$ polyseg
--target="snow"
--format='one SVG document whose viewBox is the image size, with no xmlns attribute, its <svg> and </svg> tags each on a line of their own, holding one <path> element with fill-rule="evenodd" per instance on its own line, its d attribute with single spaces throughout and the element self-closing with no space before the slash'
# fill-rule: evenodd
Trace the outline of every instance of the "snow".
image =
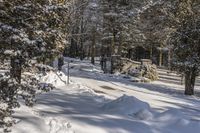
<svg viewBox="0 0 200 133">
<path fill-rule="evenodd" d="M 142 120 L 149 120 L 153 118 L 153 114 L 148 110 L 147 109 L 143 109 L 134 114 L 134 117 L 139 119 Z"/>
<path fill-rule="evenodd" d="M 71 129 L 70 131 L 71 126 L 69 122 L 65 121 L 66 120 L 52 118 L 48 118 L 46 122 L 46 124 L 50 126 L 50 130 L 49 133 L 74 133 Z"/>
<path fill-rule="evenodd" d="M 64 73 L 60 72 L 56 72 L 50 71 L 48 75 L 47 73 L 47 75 L 42 77 L 40 80 L 43 82 L 49 83 L 56 87 L 63 86 L 65 86 L 67 82 L 67 77 Z"/>
<path fill-rule="evenodd" d="M 4 103 L 0 103 L 0 109 L 5 110 L 8 108 L 8 105 Z"/>
<path fill-rule="evenodd" d="M 124 95 L 120 97 L 115 100 L 105 104 L 102 108 L 104 109 L 102 110 L 108 111 L 114 113 L 120 113 L 129 115 L 134 114 L 140 111 L 141 110 L 146 109 L 150 109 L 150 108 L 149 104 L 143 102 L 132 96 L 130 96 Z"/>
<path fill-rule="evenodd" d="M 51 72 L 40 79 L 44 82 L 51 83 L 56 86 L 56 89 L 50 92 L 38 95 L 37 96 L 37 103 L 32 109 L 22 104 L 21 108 L 17 109 L 14 117 L 17 121 L 12 130 L 13 133 L 24 133 L 28 132 L 35 133 L 113 133 L 185 133 L 192 132 L 197 133 L 200 129 L 200 100 L 198 96 L 189 97 L 183 95 L 183 87 L 179 85 L 171 84 L 159 81 L 151 83 L 138 83 L 130 82 L 130 80 L 119 74 L 118 75 L 104 74 L 102 72 L 99 65 L 91 65 L 88 60 L 81 61 L 77 59 L 65 58 L 65 64 L 63 67 L 63 72 Z M 68 85 L 63 81 L 67 81 L 67 62 L 70 61 L 70 84 Z"/>
</svg>

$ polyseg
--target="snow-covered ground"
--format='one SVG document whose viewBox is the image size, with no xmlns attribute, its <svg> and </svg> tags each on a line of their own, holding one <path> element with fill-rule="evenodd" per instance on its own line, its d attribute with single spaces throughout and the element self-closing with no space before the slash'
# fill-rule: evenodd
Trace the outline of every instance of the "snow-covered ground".
<svg viewBox="0 0 200 133">
<path fill-rule="evenodd" d="M 200 129 L 200 98 L 197 96 L 188 97 L 183 95 L 183 86 L 175 84 L 167 83 L 161 81 L 157 81 L 152 83 L 133 83 L 126 77 L 125 79 L 123 75 L 117 75 L 103 74 L 99 67 L 91 65 L 88 61 L 82 61 L 66 58 L 66 63 L 63 67 L 63 72 L 57 73 L 52 72 L 42 79 L 40 79 L 53 84 L 58 88 L 50 92 L 44 94 L 38 95 L 38 100 L 36 105 L 32 109 L 23 105 L 18 109 L 16 109 L 15 117 L 18 123 L 13 128 L 12 132 L 15 133 L 78 133 L 155 133 L 199 133 Z M 70 84 L 66 85 L 67 75 L 67 60 L 74 60 L 70 64 Z M 197 91 L 200 87 L 196 85 L 196 89 Z"/>
</svg>

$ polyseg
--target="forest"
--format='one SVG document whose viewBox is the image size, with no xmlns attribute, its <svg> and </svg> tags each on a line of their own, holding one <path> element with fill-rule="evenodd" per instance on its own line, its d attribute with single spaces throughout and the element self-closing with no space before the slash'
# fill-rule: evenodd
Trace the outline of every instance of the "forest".
<svg viewBox="0 0 200 133">
<path fill-rule="evenodd" d="M 27 132 L 29 126 L 32 133 L 89 133 L 95 131 L 102 133 L 166 133 L 192 132 L 197 133 L 200 128 L 200 103 L 199 99 L 200 93 L 200 0 L 0 0 L 0 132 L 9 132 L 20 133 Z M 187 117 L 191 115 L 193 118 L 185 118 L 181 117 L 182 126 L 178 125 L 175 129 L 168 125 L 153 128 L 148 125 L 146 129 L 139 128 L 134 130 L 130 127 L 136 123 L 127 122 L 129 118 L 137 116 L 143 120 L 148 117 L 149 123 L 166 123 L 169 121 L 159 121 L 162 117 L 156 118 L 155 112 L 145 110 L 152 107 L 166 109 L 178 106 Z M 58 109 L 58 104 L 61 110 L 58 116 L 66 118 L 75 123 L 76 123 L 75 114 L 80 111 L 82 115 L 87 114 L 90 120 L 97 115 L 100 119 L 107 118 L 105 125 L 111 125 L 107 127 L 98 127 L 99 123 L 97 121 L 93 122 L 81 117 L 84 123 L 95 123 L 98 128 L 88 126 L 90 130 L 82 131 L 84 127 L 74 124 L 77 130 L 71 131 L 71 127 L 68 122 L 64 127 L 62 122 L 57 122 L 62 119 L 49 119 L 55 115 L 51 115 L 51 112 L 45 114 L 39 112 L 41 108 L 45 110 L 41 102 L 53 98 L 57 103 L 46 101 L 49 109 L 52 103 Z M 30 125 L 25 128 L 21 130 L 23 126 L 19 126 L 19 129 L 14 127 L 21 124 L 16 120 L 21 118 L 25 108 L 28 108 L 27 115 L 24 119 L 28 119 L 31 111 L 35 115 L 30 117 L 37 117 L 47 120 L 47 116 L 50 127 L 46 127 L 39 130 L 34 130 Z M 150 92 L 154 95 L 162 94 L 172 98 L 175 102 L 181 100 L 192 106 L 190 107 L 174 105 L 166 106 L 171 103 L 170 98 L 165 102 L 159 104 L 151 98 L 145 94 Z M 89 116 L 91 110 L 84 110 L 84 105 L 89 108 L 93 108 L 93 103 L 85 97 L 87 96 L 95 101 L 105 99 L 98 105 L 105 104 L 100 108 L 93 112 L 95 116 Z M 128 128 L 124 125 L 118 128 L 119 122 L 114 124 L 109 121 L 122 115 L 127 124 Z M 115 110 L 113 114 L 120 113 L 112 117 L 105 117 L 101 110 L 106 111 Z M 140 112 L 140 109 L 136 111 L 130 107 L 135 99 L 137 103 L 135 108 L 144 107 L 144 111 Z M 134 112 L 128 112 L 124 117 L 124 112 L 129 110 Z M 73 112 L 65 117 L 67 111 Z M 150 116 L 158 121 L 149 120 Z M 67 102 L 65 103 L 60 103 L 59 99 Z M 72 93 L 73 88 L 79 89 Z M 137 90 L 134 94 L 130 89 Z M 66 94 L 66 98 L 60 94 Z M 76 101 L 68 103 L 72 99 Z M 180 112 L 172 112 L 173 115 Z M 39 113 L 33 111 L 37 109 Z M 70 119 L 71 115 L 75 119 Z M 173 85 L 172 80 L 176 81 Z M 87 104 L 82 101 L 86 100 Z M 119 101 L 123 102 L 118 105 Z M 108 128 L 109 130 L 102 131 Z"/>
</svg>

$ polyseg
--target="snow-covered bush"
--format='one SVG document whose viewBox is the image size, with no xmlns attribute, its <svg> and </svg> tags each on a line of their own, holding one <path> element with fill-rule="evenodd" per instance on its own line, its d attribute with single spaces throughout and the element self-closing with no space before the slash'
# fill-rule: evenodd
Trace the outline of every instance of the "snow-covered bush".
<svg viewBox="0 0 200 133">
<path fill-rule="evenodd" d="M 156 65 L 149 63 L 145 63 L 141 65 L 141 63 L 139 62 L 134 61 L 129 59 L 123 58 L 122 59 L 121 69 L 120 73 L 125 74 L 127 74 L 131 76 L 136 77 L 140 79 L 141 79 L 142 82 L 148 82 L 158 80 L 159 77 L 158 74 Z"/>
<path fill-rule="evenodd" d="M 121 66 L 120 70 L 121 68 L 121 73 L 124 74 L 128 74 L 128 70 L 134 69 L 140 65 L 142 63 L 138 62 L 137 62 L 127 58 L 121 58 L 121 63 L 122 61 Z"/>
<path fill-rule="evenodd" d="M 156 65 L 145 64 L 147 65 L 142 65 L 141 68 L 141 72 L 143 77 L 147 78 L 153 81 L 158 79 L 158 74 Z"/>
<path fill-rule="evenodd" d="M 157 69 L 155 65 L 148 64 L 144 64 L 146 65 L 143 65 L 133 68 L 128 71 L 128 74 L 134 77 L 144 77 L 150 80 L 151 81 L 157 80 L 158 78 L 158 74 Z"/>
</svg>

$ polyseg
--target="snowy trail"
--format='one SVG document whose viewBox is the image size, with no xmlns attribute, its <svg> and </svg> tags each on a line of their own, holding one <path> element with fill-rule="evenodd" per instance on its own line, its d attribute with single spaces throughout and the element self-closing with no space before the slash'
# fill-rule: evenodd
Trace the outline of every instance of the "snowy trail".
<svg viewBox="0 0 200 133">
<path fill-rule="evenodd" d="M 135 83 L 131 82 L 126 79 L 122 79 L 118 77 L 114 76 L 115 77 L 110 77 L 101 73 L 95 72 L 97 71 L 92 72 L 86 71 L 79 71 L 78 75 L 77 77 L 77 72 L 72 70 L 71 74 L 72 75 L 72 80 L 73 80 L 91 88 L 95 91 L 101 93 L 99 94 L 103 94 L 109 98 L 114 99 L 123 95 L 124 94 L 133 96 L 141 100 L 150 104 L 152 108 L 154 108 L 158 110 L 159 111 L 164 111 L 173 108 L 179 109 L 185 113 L 186 115 L 191 116 L 191 119 L 198 120 L 200 120 L 200 98 L 198 97 L 193 96 L 193 97 L 183 95 L 183 90 L 184 90 L 183 86 L 179 85 L 172 84 L 166 83 L 159 81 L 149 84 L 143 83 Z"/>
<path fill-rule="evenodd" d="M 191 112 L 195 113 L 193 115 L 192 113 L 191 119 L 200 120 L 200 102 L 198 98 L 192 98 L 181 95 L 178 96 L 178 94 L 174 96 L 170 96 L 169 94 L 164 94 L 157 92 L 147 90 L 143 88 L 140 88 L 136 86 L 126 85 L 125 84 L 108 82 L 100 81 L 92 79 L 84 78 L 73 77 L 73 80 L 76 80 L 89 87 L 92 88 L 98 92 L 99 91 L 103 92 L 104 94 L 108 95 L 109 98 L 113 98 L 113 99 L 121 96 L 124 94 L 134 96 L 139 99 L 150 104 L 152 108 L 154 108 L 158 110 L 158 111 L 162 111 L 166 110 L 170 108 L 176 108 L 186 113 L 186 115 L 191 115 Z M 109 90 L 102 88 L 102 84 L 111 88 L 115 88 L 113 90 Z"/>
</svg>

